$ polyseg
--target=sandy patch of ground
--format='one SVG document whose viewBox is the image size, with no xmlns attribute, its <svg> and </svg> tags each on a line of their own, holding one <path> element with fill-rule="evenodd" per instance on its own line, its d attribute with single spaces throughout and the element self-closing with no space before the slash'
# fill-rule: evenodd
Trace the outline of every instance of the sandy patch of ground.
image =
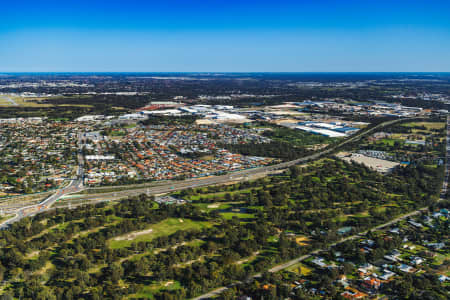
<svg viewBox="0 0 450 300">
<path fill-rule="evenodd" d="M 298 123 L 299 121 L 300 120 L 292 119 L 280 119 L 273 122 L 278 125 L 282 123 Z"/>
<path fill-rule="evenodd" d="M 221 205 L 218 203 L 214 203 L 216 204 L 211 204 L 206 207 L 208 208 L 217 208 Z"/>
<path fill-rule="evenodd" d="M 195 123 L 199 125 L 205 125 L 216 124 L 218 123 L 209 119 L 198 119 L 200 120 L 196 120 Z"/>
<path fill-rule="evenodd" d="M 309 238 L 304 236 L 299 236 L 301 237 L 296 237 L 295 241 L 296 241 L 297 244 L 301 246 L 305 246 L 308 245 Z"/>
<path fill-rule="evenodd" d="M 30 259 L 39 255 L 40 251 L 34 251 L 30 253 L 25 256 L 25 258 Z"/>
<path fill-rule="evenodd" d="M 136 238 L 138 236 L 147 234 L 152 232 L 154 230 L 152 229 L 148 229 L 146 230 L 145 230 L 137 232 L 133 232 L 123 236 L 120 236 L 113 239 L 117 241 L 124 240 L 132 240 Z"/>
<path fill-rule="evenodd" d="M 245 118 L 237 118 L 235 119 L 220 119 L 216 120 L 215 119 L 216 123 L 225 124 L 238 124 L 249 123 L 253 122 L 253 120 Z"/>
<path fill-rule="evenodd" d="M 238 265 L 239 265 L 251 260 L 252 259 L 256 257 L 258 255 L 259 255 L 260 252 L 258 251 L 256 252 L 255 252 L 250 256 L 246 258 L 240 260 L 235 263 Z"/>
<path fill-rule="evenodd" d="M 73 235 L 71 239 L 73 240 L 77 238 L 82 235 L 86 235 L 90 233 L 98 231 L 105 228 L 105 226 L 101 226 L 99 227 L 94 228 L 87 230 L 78 232 L 77 234 Z"/>
<path fill-rule="evenodd" d="M 45 274 L 48 270 L 54 267 L 54 265 L 49 261 L 47 261 L 45 265 L 40 269 L 35 271 L 34 274 L 37 275 L 41 275 Z"/>
<path fill-rule="evenodd" d="M 279 111 L 275 110 L 271 110 L 270 113 L 278 115 L 304 115 L 304 113 L 296 111 L 284 110 Z"/>
<path fill-rule="evenodd" d="M 322 149 L 328 146 L 330 144 L 315 144 L 317 145 L 313 145 L 306 147 L 306 149 L 311 150 L 316 150 L 314 151 Z"/>
<path fill-rule="evenodd" d="M 171 281 L 169 281 L 165 283 L 164 286 L 166 287 L 173 284 L 175 282 Z"/>
</svg>

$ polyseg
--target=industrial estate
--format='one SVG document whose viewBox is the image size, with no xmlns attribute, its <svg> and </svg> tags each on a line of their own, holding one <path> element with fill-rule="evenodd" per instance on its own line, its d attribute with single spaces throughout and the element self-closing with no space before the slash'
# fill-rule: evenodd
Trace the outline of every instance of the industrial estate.
<svg viewBox="0 0 450 300">
<path fill-rule="evenodd" d="M 355 76 L 310 74 L 161 74 L 4 74 L 0 80 L 0 296 L 6 299 L 448 299 L 450 292 L 450 264 L 448 179 L 450 79 L 449 74 L 367 74 Z"/>
</svg>

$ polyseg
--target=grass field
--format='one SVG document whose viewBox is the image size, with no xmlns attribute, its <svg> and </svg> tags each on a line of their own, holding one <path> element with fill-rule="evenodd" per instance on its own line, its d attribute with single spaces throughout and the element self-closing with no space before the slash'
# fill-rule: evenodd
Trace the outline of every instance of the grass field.
<svg viewBox="0 0 450 300">
<path fill-rule="evenodd" d="M 295 273 L 301 275 L 306 276 L 311 273 L 312 269 L 301 263 L 297 263 L 287 268 L 286 271 L 294 272 Z"/>
<path fill-rule="evenodd" d="M 383 143 L 390 146 L 394 146 L 394 145 L 396 141 L 400 142 L 404 142 L 403 141 L 399 139 L 400 140 L 392 139 L 381 139 L 379 142 Z"/>
<path fill-rule="evenodd" d="M 10 95 L 0 95 L 0 106 L 16 106 L 15 104 L 17 104 L 17 106 L 23 107 L 48 107 L 53 106 L 50 104 L 41 104 L 37 102 L 39 99 L 24 98 L 22 97 Z M 7 99 L 9 98 L 15 103 L 13 103 Z"/>
<path fill-rule="evenodd" d="M 179 289 L 182 287 L 178 281 L 166 281 L 164 282 L 154 282 L 151 284 L 147 286 L 145 286 L 142 290 L 135 294 L 128 297 L 128 299 L 143 299 L 141 298 L 150 299 L 154 299 L 153 295 L 157 292 L 161 290 L 165 290 L 169 291 Z"/>
<path fill-rule="evenodd" d="M 214 156 L 212 155 L 206 155 L 199 158 L 202 160 L 209 161 L 214 159 Z"/>
<path fill-rule="evenodd" d="M 407 123 L 403 124 L 403 126 L 408 127 L 424 126 L 425 127 L 429 130 L 432 129 L 442 129 L 445 127 L 445 123 L 441 122 L 414 122 L 412 123 Z"/>
<path fill-rule="evenodd" d="M 114 249 L 126 247 L 130 246 L 132 243 L 142 241 L 150 241 L 155 238 L 162 236 L 170 235 L 174 233 L 179 230 L 187 230 L 196 229 L 200 230 L 204 228 L 212 226 L 211 222 L 201 222 L 195 221 L 188 219 L 183 219 L 169 218 L 161 222 L 155 224 L 151 226 L 146 229 L 147 231 L 151 229 L 153 231 L 141 235 L 137 235 L 136 238 L 119 240 L 111 239 L 109 243 L 110 248 Z"/>
<path fill-rule="evenodd" d="M 245 202 L 219 202 L 217 203 L 194 203 L 194 206 L 196 206 L 206 211 L 218 210 L 222 210 L 230 208 L 234 204 L 241 204 Z"/>
<path fill-rule="evenodd" d="M 254 218 L 255 217 L 254 214 L 245 213 L 235 212 L 224 212 L 219 214 L 224 218 L 228 220 L 234 218 L 232 217 L 236 217 L 242 219 Z"/>
<path fill-rule="evenodd" d="M 265 135 L 275 140 L 283 142 L 287 142 L 293 145 L 297 146 L 301 146 L 319 144 L 330 144 L 336 142 L 340 138 L 331 138 L 302 131 L 288 128 L 279 126 L 272 126 L 272 130 L 265 133 Z"/>
<path fill-rule="evenodd" d="M 40 103 L 41 100 L 48 100 L 48 98 L 26 98 L 18 96 L 12 95 L 0 95 L 0 107 L 41 107 L 39 108 L 48 107 L 84 107 L 88 108 L 89 107 L 93 107 L 92 105 L 84 104 L 56 104 L 44 103 Z M 12 101 L 8 100 L 9 97 Z"/>
<path fill-rule="evenodd" d="M 0 106 L 11 106 L 11 105 L 7 99 L 3 96 L 0 95 Z"/>
<path fill-rule="evenodd" d="M 221 192 L 213 193 L 203 193 L 199 195 L 186 196 L 184 197 L 186 200 L 197 201 L 201 199 L 201 198 L 210 199 L 215 197 L 220 198 L 224 197 L 227 193 L 231 195 L 237 194 L 248 193 L 253 189 L 251 188 L 247 188 L 249 189 L 245 189 L 230 191 Z M 261 189 L 263 187 L 256 187 L 255 190 Z"/>
<path fill-rule="evenodd" d="M 11 215 L 5 215 L 0 217 L 0 222 L 3 222 L 15 216 L 13 215 L 9 214 Z"/>
</svg>

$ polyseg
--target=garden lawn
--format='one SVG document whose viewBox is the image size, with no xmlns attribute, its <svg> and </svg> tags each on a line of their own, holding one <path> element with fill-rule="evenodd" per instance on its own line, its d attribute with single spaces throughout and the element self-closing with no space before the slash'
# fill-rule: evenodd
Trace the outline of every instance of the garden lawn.
<svg viewBox="0 0 450 300">
<path fill-rule="evenodd" d="M 254 214 L 247 213 L 233 212 L 223 212 L 225 213 L 220 213 L 221 216 L 227 220 L 231 219 L 234 217 L 240 218 L 243 219 L 253 218 L 255 217 Z"/>
</svg>

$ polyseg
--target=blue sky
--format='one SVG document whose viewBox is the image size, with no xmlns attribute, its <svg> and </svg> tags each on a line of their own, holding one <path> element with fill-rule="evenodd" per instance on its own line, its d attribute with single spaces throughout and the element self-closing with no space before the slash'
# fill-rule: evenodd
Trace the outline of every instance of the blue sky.
<svg viewBox="0 0 450 300">
<path fill-rule="evenodd" d="M 357 0 L 265 1 L 224 1 L 212 0 L 198 1 L 192 0 L 176 1 L 98 0 L 23 1 L 2 1 L 0 24 L 0 72 L 52 71 L 80 71 L 181 72 L 197 71 L 238 72 L 336 72 L 450 71 L 450 1 Z"/>
</svg>

